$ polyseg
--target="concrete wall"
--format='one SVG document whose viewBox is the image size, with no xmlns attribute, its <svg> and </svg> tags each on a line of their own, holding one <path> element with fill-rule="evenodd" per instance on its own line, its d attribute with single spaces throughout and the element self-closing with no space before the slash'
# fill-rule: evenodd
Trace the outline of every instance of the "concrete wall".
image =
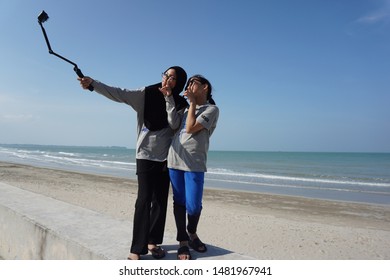
<svg viewBox="0 0 390 280">
<path fill-rule="evenodd" d="M 82 246 L 71 240 L 67 240 L 63 238 L 57 233 L 27 217 L 4 207 L 0 205 L 0 251 L 2 256 L 6 259 L 42 260 L 45 259 L 100 259 L 104 257 L 96 255 L 87 248 Z"/>
<path fill-rule="evenodd" d="M 5 259 L 26 259 L 30 260 L 43 259 L 125 259 L 128 253 L 129 243 L 129 232 L 131 232 L 131 226 L 130 222 L 116 220 L 93 211 L 20 189 L 0 182 L 0 255 Z"/>
<path fill-rule="evenodd" d="M 0 257 L 9 260 L 17 259 L 24 260 L 91 260 L 98 259 L 123 260 L 127 258 L 131 241 L 132 224 L 128 221 L 118 220 L 90 210 L 12 186 L 0 182 Z M 207 254 L 192 253 L 194 259 L 253 259 L 227 250 L 209 245 Z M 164 239 L 164 247 L 168 252 L 166 259 L 176 259 L 177 242 L 173 236 L 166 233 Z M 141 257 L 145 259 L 152 259 L 151 255 Z"/>
</svg>

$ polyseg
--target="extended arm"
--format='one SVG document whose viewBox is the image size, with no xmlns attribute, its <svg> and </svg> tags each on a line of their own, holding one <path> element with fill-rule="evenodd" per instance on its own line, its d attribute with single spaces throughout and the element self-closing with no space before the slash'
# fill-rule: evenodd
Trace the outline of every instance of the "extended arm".
<svg viewBox="0 0 390 280">
<path fill-rule="evenodd" d="M 143 90 L 130 90 L 124 89 L 117 87 L 112 87 L 88 77 L 78 78 L 83 89 L 87 89 L 91 85 L 93 86 L 95 91 L 100 94 L 114 101 L 127 104 L 134 108 L 137 112 L 141 107 L 142 109 L 144 99 Z"/>
</svg>

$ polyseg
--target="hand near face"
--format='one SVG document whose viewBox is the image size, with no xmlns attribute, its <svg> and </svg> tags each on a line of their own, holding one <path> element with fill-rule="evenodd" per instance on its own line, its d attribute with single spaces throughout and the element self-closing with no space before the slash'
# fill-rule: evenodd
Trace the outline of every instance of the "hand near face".
<svg viewBox="0 0 390 280">
<path fill-rule="evenodd" d="M 189 88 L 184 92 L 184 94 L 183 95 L 188 98 L 189 102 L 193 103 L 194 101 L 195 103 L 195 96 L 193 91 Z"/>
<path fill-rule="evenodd" d="M 171 96 L 172 94 L 172 89 L 169 85 L 168 86 L 166 82 L 164 86 L 164 82 L 163 81 L 162 86 L 163 87 L 159 88 L 159 91 L 165 96 Z"/>
<path fill-rule="evenodd" d="M 159 88 L 160 92 L 165 96 L 171 96 L 172 94 L 172 90 L 175 86 L 176 84 L 176 80 L 175 75 L 174 77 L 175 72 L 173 69 L 169 69 L 167 73 L 163 73 L 162 86 L 163 87 Z"/>
</svg>

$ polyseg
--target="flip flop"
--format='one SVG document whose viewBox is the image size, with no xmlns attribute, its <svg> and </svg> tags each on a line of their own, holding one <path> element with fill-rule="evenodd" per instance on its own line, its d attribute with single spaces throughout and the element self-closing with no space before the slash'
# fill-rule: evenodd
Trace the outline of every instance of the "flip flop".
<svg viewBox="0 0 390 280">
<path fill-rule="evenodd" d="M 185 246 L 183 246 L 179 248 L 177 252 L 177 259 L 180 260 L 180 255 L 188 256 L 187 260 L 191 260 L 192 257 L 191 256 L 189 249 L 189 247 Z"/>
<path fill-rule="evenodd" d="M 141 260 L 141 258 L 142 257 L 138 256 L 138 259 L 132 259 L 130 256 L 130 254 L 127 258 L 127 260 Z"/>
<path fill-rule="evenodd" d="M 158 246 L 157 246 L 152 249 L 148 249 L 148 250 L 152 255 L 152 257 L 156 259 L 160 259 L 164 257 L 165 257 L 166 254 L 164 249 L 162 247 Z"/>
<path fill-rule="evenodd" d="M 198 252 L 203 253 L 207 251 L 207 247 L 198 237 L 194 239 L 189 241 L 189 246 L 193 249 Z"/>
</svg>

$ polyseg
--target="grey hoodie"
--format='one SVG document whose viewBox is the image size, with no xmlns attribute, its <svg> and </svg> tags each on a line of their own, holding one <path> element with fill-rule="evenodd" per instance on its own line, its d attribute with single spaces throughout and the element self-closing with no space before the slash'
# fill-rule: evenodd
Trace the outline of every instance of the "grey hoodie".
<svg viewBox="0 0 390 280">
<path fill-rule="evenodd" d="M 108 86 L 98 81 L 94 80 L 92 84 L 96 92 L 114 101 L 127 104 L 135 110 L 137 114 L 137 134 L 136 157 L 137 159 L 141 159 L 161 162 L 166 160 L 168 152 L 174 132 L 172 127 L 177 127 L 177 123 L 180 119 L 168 116 L 168 120 L 169 126 L 160 130 L 155 131 L 151 131 L 145 127 L 144 122 L 145 87 L 135 90 L 131 90 Z"/>
</svg>

